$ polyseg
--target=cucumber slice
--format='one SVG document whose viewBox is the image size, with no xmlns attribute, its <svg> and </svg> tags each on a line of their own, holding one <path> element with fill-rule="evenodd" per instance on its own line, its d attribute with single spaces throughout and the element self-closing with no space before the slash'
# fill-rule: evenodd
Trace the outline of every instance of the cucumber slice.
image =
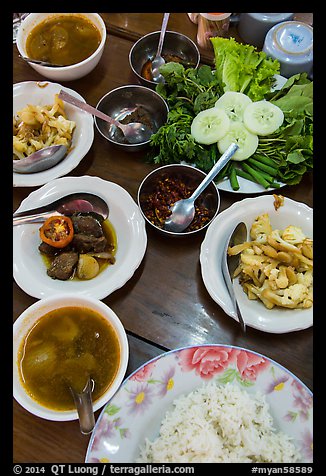
<svg viewBox="0 0 326 476">
<path fill-rule="evenodd" d="M 266 100 L 259 101 L 253 102 L 247 106 L 244 112 L 243 119 L 244 124 L 252 133 L 257 134 L 261 136 L 265 136 L 271 134 L 277 130 L 282 124 L 284 119 L 284 115 L 282 110 L 277 106 Z"/>
<path fill-rule="evenodd" d="M 230 121 L 225 111 L 214 107 L 201 111 L 197 115 L 193 120 L 191 127 L 191 134 L 198 143 L 203 144 L 209 145 L 215 143 L 223 137 L 229 129 Z"/>
<path fill-rule="evenodd" d="M 245 126 L 242 122 L 232 122 L 228 131 L 224 137 L 217 143 L 220 154 L 221 153 L 222 155 L 231 144 L 233 142 L 237 143 L 239 147 L 233 156 L 231 160 L 240 161 L 245 160 L 251 156 L 256 150 L 258 146 L 258 136 L 250 132 Z"/>
<path fill-rule="evenodd" d="M 228 116 L 231 121 L 243 121 L 243 115 L 244 111 L 248 105 L 252 103 L 252 100 L 246 95 L 242 93 L 233 91 L 227 91 L 215 102 L 215 107 L 222 108 L 226 112 Z"/>
</svg>

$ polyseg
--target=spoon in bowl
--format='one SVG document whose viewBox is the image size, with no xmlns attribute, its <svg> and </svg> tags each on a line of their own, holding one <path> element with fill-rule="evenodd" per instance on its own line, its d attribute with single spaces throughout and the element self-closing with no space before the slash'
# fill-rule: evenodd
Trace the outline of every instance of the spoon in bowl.
<svg viewBox="0 0 326 476">
<path fill-rule="evenodd" d="M 13 160 L 13 170 L 14 172 L 23 174 L 40 172 L 48 169 L 53 167 L 57 164 L 64 158 L 67 153 L 67 146 L 63 145 L 56 145 L 43 148 L 22 159 Z"/>
<path fill-rule="evenodd" d="M 155 82 L 160 83 L 164 82 L 164 78 L 159 71 L 159 67 L 166 63 L 165 62 L 165 61 L 161 54 L 165 35 L 170 13 L 165 13 L 163 19 L 160 35 L 159 39 L 158 48 L 155 56 L 151 64 L 152 74 L 152 80 Z"/>
<path fill-rule="evenodd" d="M 200 184 L 189 198 L 179 200 L 175 202 L 171 209 L 172 213 L 165 221 L 164 225 L 164 229 L 168 231 L 179 233 L 185 230 L 190 224 L 193 221 L 195 213 L 195 208 L 194 203 L 197 198 L 212 181 L 218 173 L 227 163 L 232 157 L 238 148 L 237 143 L 232 143 L 216 163 Z"/>
<path fill-rule="evenodd" d="M 247 233 L 248 235 L 246 224 L 243 222 L 239 222 L 235 227 L 226 242 L 226 243 L 222 259 L 222 270 L 223 276 L 227 286 L 229 294 L 231 298 L 234 310 L 235 313 L 243 331 L 246 332 L 246 325 L 240 310 L 237 299 L 235 294 L 233 280 L 234 273 L 238 266 L 240 261 L 240 255 L 228 255 L 228 248 L 237 245 L 244 243 L 247 239 Z"/>
<path fill-rule="evenodd" d="M 80 392 L 74 389 L 72 385 L 68 385 L 73 397 L 76 407 L 78 414 L 80 426 L 81 433 L 86 435 L 92 432 L 95 424 L 95 420 L 92 402 L 92 393 L 94 386 L 94 380 L 88 377 L 85 387 Z"/>
<path fill-rule="evenodd" d="M 151 129 L 147 126 L 141 123 L 137 122 L 130 123 L 126 125 L 122 124 L 118 121 L 109 116 L 95 108 L 90 105 L 83 102 L 79 100 L 65 91 L 61 90 L 58 97 L 66 102 L 87 112 L 103 120 L 120 128 L 128 142 L 132 144 L 137 144 L 148 141 L 153 133 Z"/>
<path fill-rule="evenodd" d="M 20 55 L 19 56 L 20 58 L 29 63 L 37 64 L 40 65 L 48 67 L 64 67 L 67 65 L 61 65 L 44 61 L 40 60 L 37 60 Z"/>
<path fill-rule="evenodd" d="M 13 215 L 13 225 L 19 225 L 29 223 L 41 223 L 51 216 L 63 214 L 64 215 L 71 215 L 76 212 L 92 212 L 98 214 L 105 220 L 109 215 L 109 208 L 106 202 L 101 198 L 94 194 L 81 192 L 75 192 L 77 193 L 70 194 L 41 207 L 20 212 L 15 212 Z"/>
</svg>

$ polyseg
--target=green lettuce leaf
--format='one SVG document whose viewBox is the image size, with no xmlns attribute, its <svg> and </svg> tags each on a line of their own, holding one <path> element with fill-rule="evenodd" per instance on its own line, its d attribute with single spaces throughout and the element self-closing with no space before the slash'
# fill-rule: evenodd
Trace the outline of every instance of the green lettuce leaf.
<svg viewBox="0 0 326 476">
<path fill-rule="evenodd" d="M 268 57 L 265 52 L 259 51 L 252 45 L 238 43 L 234 38 L 211 37 L 211 41 L 214 49 L 214 59 L 216 70 L 216 76 L 223 91 L 234 91 L 241 92 L 248 95 L 253 101 L 264 99 L 265 94 L 270 91 L 275 82 L 274 74 L 279 74 L 280 69 L 280 65 L 278 61 Z"/>
</svg>

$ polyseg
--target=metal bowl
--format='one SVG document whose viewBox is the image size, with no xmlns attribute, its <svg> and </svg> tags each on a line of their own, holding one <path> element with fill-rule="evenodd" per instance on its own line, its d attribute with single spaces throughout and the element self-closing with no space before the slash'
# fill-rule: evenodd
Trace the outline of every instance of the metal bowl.
<svg viewBox="0 0 326 476">
<path fill-rule="evenodd" d="M 145 79 L 141 74 L 143 67 L 148 60 L 152 60 L 156 54 L 160 35 L 160 31 L 156 31 L 148 34 L 140 38 L 132 47 L 129 53 L 129 63 L 132 70 L 139 80 L 142 85 L 155 89 L 157 84 L 153 81 Z M 181 58 L 183 62 L 191 67 L 198 67 L 200 60 L 200 53 L 195 43 L 188 37 L 180 33 L 172 31 L 166 31 L 162 51 L 162 55 L 167 54 L 175 55 Z"/>
<path fill-rule="evenodd" d="M 96 108 L 117 120 L 121 121 L 130 113 L 130 109 L 138 107 L 145 111 L 152 127 L 153 133 L 157 132 L 160 127 L 166 123 L 168 112 L 168 106 L 164 99 L 157 93 L 150 89 L 140 85 L 126 85 L 112 90 L 102 97 L 97 104 Z M 118 148 L 129 151 L 137 151 L 142 150 L 149 145 L 150 140 L 141 143 L 133 144 L 127 143 L 120 129 L 96 117 L 94 117 L 95 125 L 100 134 L 112 144 Z"/>
<path fill-rule="evenodd" d="M 139 187 L 137 197 L 138 205 L 144 218 L 149 225 L 159 232 L 164 235 L 176 236 L 176 237 L 192 235 L 206 229 L 218 213 L 220 205 L 220 197 L 219 192 L 214 182 L 211 182 L 198 198 L 197 200 L 202 199 L 204 206 L 208 208 L 210 220 L 200 228 L 192 231 L 186 231 L 179 233 L 167 231 L 152 223 L 145 213 L 144 208 L 144 195 L 154 191 L 159 181 L 166 178 L 173 178 L 182 179 L 186 185 L 195 189 L 201 182 L 205 178 L 206 174 L 202 171 L 192 166 L 183 164 L 173 164 L 160 167 L 151 172 L 144 178 Z"/>
</svg>

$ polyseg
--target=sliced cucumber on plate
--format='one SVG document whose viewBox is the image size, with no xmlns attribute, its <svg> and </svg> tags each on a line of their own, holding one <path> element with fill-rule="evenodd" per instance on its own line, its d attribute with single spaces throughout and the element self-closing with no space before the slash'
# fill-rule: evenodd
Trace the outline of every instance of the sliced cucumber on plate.
<svg viewBox="0 0 326 476">
<path fill-rule="evenodd" d="M 217 142 L 225 135 L 229 128 L 230 124 L 230 120 L 228 116 L 224 110 L 217 108 L 213 107 L 202 111 L 197 114 L 193 121 L 191 125 L 191 134 L 198 143 L 203 144 L 209 145 Z"/>
<path fill-rule="evenodd" d="M 233 141 L 239 146 L 239 147 L 233 156 L 231 160 L 240 161 L 245 160 L 251 156 L 256 150 L 258 146 L 258 136 L 249 131 L 242 122 L 233 122 L 230 126 L 228 132 L 217 143 L 218 149 L 221 154 L 223 154 Z"/>
<path fill-rule="evenodd" d="M 238 92 L 231 91 L 227 91 L 215 102 L 215 107 L 223 109 L 227 114 L 231 121 L 243 121 L 243 117 L 244 111 L 248 105 L 252 103 L 252 100 L 246 95 L 242 93 Z"/>
<path fill-rule="evenodd" d="M 282 124 L 284 119 L 284 114 L 282 110 L 277 106 L 266 100 L 259 101 L 253 102 L 246 107 L 244 111 L 243 118 L 244 125 L 253 133 L 261 136 L 265 136 L 271 134 L 277 130 Z"/>
</svg>

